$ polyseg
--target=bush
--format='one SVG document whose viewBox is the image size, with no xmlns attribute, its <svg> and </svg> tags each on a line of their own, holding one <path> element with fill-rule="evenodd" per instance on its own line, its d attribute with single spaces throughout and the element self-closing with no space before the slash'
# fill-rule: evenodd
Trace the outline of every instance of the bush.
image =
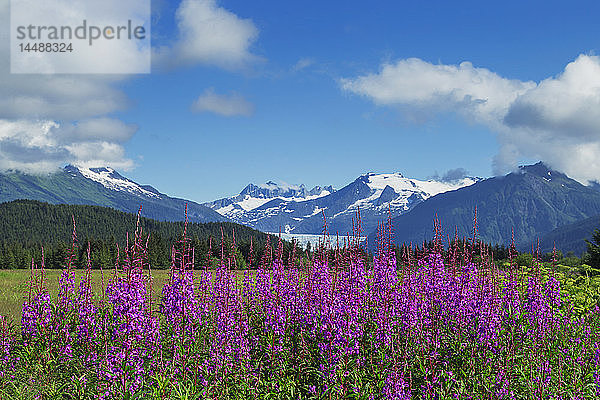
<svg viewBox="0 0 600 400">
<path fill-rule="evenodd" d="M 533 257 L 531 254 L 527 253 L 521 253 L 516 257 L 515 261 L 518 266 L 525 267 L 529 267 L 533 266 Z"/>
</svg>

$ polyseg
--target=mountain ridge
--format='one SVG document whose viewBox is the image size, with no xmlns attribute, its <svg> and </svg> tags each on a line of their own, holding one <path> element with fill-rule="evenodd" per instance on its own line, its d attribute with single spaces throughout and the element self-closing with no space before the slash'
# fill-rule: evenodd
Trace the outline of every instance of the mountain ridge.
<svg viewBox="0 0 600 400">
<path fill-rule="evenodd" d="M 469 236 L 472 228 L 475 209 L 477 209 L 477 218 L 480 238 L 486 242 L 494 244 L 510 244 L 513 229 L 517 246 L 528 246 L 540 236 L 558 227 L 600 214 L 600 192 L 583 185 L 560 172 L 551 169 L 540 161 L 535 165 L 523 166 L 507 175 L 485 179 L 473 185 L 449 192 L 436 195 L 416 206 L 409 213 L 392 219 L 396 244 L 409 243 L 418 244 L 433 238 L 433 220 L 436 215 L 445 229 L 445 236 L 449 235 L 453 237 L 456 228 L 460 237 Z M 369 243 L 374 243 L 375 236 L 373 232 L 369 236 Z"/>
<path fill-rule="evenodd" d="M 319 186 L 299 196 L 294 193 L 285 196 L 280 192 L 257 192 L 253 190 L 261 185 L 248 184 L 238 195 L 204 204 L 232 220 L 266 232 L 276 232 L 280 230 L 286 233 L 307 234 L 320 234 L 324 226 L 323 213 L 330 232 L 344 234 L 352 232 L 355 215 L 360 209 L 361 217 L 365 233 L 374 228 L 379 220 L 387 217 L 389 212 L 396 216 L 409 210 L 416 204 L 435 194 L 472 184 L 481 178 L 466 177 L 449 182 L 430 180 L 426 181 L 406 178 L 400 173 L 380 174 L 369 172 L 361 175 L 352 182 L 338 190 L 334 190 L 331 186 Z M 263 187 L 269 187 L 273 182 L 267 182 Z M 258 197 L 253 197 L 253 193 L 259 193 Z M 294 185 L 299 189 L 304 185 Z"/>
<path fill-rule="evenodd" d="M 543 235 L 539 239 L 539 247 L 541 253 L 545 253 L 552 252 L 555 246 L 559 250 L 565 255 L 569 252 L 573 252 L 575 255 L 580 256 L 587 251 L 587 247 L 586 240 L 591 240 L 593 232 L 600 227 L 600 215 L 596 215 L 570 224 L 560 226 L 549 232 Z M 520 250 L 527 251 L 531 248 L 521 247 Z"/>
<path fill-rule="evenodd" d="M 581 244 L 572 243 L 571 237 L 585 234 L 576 224 L 600 213 L 600 192 L 595 185 L 585 186 L 540 162 L 536 164 L 523 166 L 506 175 L 486 179 L 466 177 L 450 181 L 432 179 L 422 180 L 407 178 L 400 173 L 364 173 L 344 187 L 336 190 L 331 185 L 317 186 L 309 190 L 304 186 L 272 181 L 261 184 L 248 183 L 237 195 L 201 204 L 172 197 L 162 193 L 152 186 L 138 184 L 109 167 L 85 168 L 68 165 L 56 174 L 30 175 L 14 171 L 0 174 L 0 202 L 22 199 L 40 200 L 53 204 L 83 204 L 103 206 L 126 212 L 136 213 L 141 204 L 145 216 L 162 221 L 182 221 L 185 215 L 185 204 L 188 203 L 188 217 L 191 222 L 237 222 L 261 231 L 313 235 L 322 233 L 325 223 L 330 234 L 352 234 L 359 210 L 364 234 L 370 236 L 369 243 L 374 244 L 373 232 L 378 223 L 392 216 L 398 243 L 407 242 L 419 243 L 432 237 L 433 219 L 436 214 L 452 237 L 456 226 L 460 236 L 469 236 L 476 206 L 481 238 L 490 243 L 509 244 L 511 229 L 515 229 L 515 238 L 520 248 L 528 248 L 539 237 L 543 246 L 553 230 L 573 224 L 571 235 L 560 230 L 556 233 L 568 250 L 582 251 Z"/>
<path fill-rule="evenodd" d="M 142 206 L 147 217 L 163 221 L 179 221 L 185 219 L 185 208 L 188 204 L 188 217 L 191 222 L 226 222 L 228 219 L 210 209 L 195 202 L 169 196 L 160 192 L 150 185 L 140 185 L 135 182 L 124 177 L 113 169 L 108 167 L 94 168 L 86 168 L 68 165 L 56 172 L 42 175 L 33 175 L 15 171 L 0 174 L 0 202 L 5 202 L 21 199 L 37 200 L 54 204 L 81 204 L 103 206 L 126 212 L 136 212 Z"/>
<path fill-rule="evenodd" d="M 181 239 L 185 228 L 187 237 L 194 244 L 197 265 L 205 265 L 211 248 L 211 242 L 216 246 L 223 238 L 226 251 L 232 250 L 233 242 L 248 262 L 251 242 L 254 246 L 254 260 L 260 260 L 260 256 L 267 243 L 277 243 L 277 238 L 251 228 L 229 222 L 191 223 L 186 224 L 182 221 L 159 221 L 147 218 L 143 209 L 140 218 L 134 213 L 126 213 L 112 208 L 89 205 L 51 204 L 34 200 L 16 200 L 8 202 L 0 203 L 0 269 L 9 268 L 26 268 L 31 265 L 32 258 L 39 262 L 43 250 L 45 258 L 45 266 L 51 268 L 61 268 L 71 247 L 74 217 L 77 248 L 75 256 L 79 260 L 73 264 L 79 268 L 87 265 L 86 249 L 91 248 L 91 264 L 93 268 L 114 268 L 119 250 L 117 244 L 122 249 L 132 237 L 138 226 L 142 230 L 143 238 L 147 240 L 149 261 L 152 268 L 169 268 L 171 261 L 171 246 Z M 220 253 L 214 248 L 211 257 L 219 257 Z M 291 244 L 283 241 L 284 247 L 288 250 Z"/>
</svg>

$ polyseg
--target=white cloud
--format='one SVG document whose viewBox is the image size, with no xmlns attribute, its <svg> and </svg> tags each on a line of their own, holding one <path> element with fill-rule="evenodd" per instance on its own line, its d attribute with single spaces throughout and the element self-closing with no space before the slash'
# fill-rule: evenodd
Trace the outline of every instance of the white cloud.
<svg viewBox="0 0 600 400">
<path fill-rule="evenodd" d="M 96 75 L 18 75 L 6 73 L 0 73 L 0 118 L 46 118 L 58 120 L 88 118 L 93 116 L 102 115 L 126 108 L 129 102 L 125 94 L 114 86 L 125 77 L 120 76 Z"/>
<path fill-rule="evenodd" d="M 121 169 L 133 168 L 134 162 L 126 156 L 123 145 L 137 132 L 137 126 L 125 123 L 111 115 L 130 107 L 130 100 L 119 86 L 132 75 L 66 74 L 10 74 L 9 39 L 10 15 L 9 0 L 0 0 L 0 112 L 0 170 L 15 169 L 30 172 L 48 172 L 68 163 L 91 167 L 106 166 Z M 159 49 L 156 54 L 172 67 L 194 64 L 213 65 L 229 69 L 239 68 L 259 59 L 248 50 L 258 36 L 258 30 L 251 20 L 241 18 L 217 5 L 214 0 L 183 0 L 177 9 L 176 20 L 179 33 L 178 40 L 170 46 Z M 84 14 L 94 15 L 104 22 L 103 12 L 109 16 L 114 14 L 114 3 L 122 10 L 124 6 L 130 11 L 142 6 L 142 2 L 125 3 L 114 0 L 89 5 L 99 9 L 91 12 L 74 8 L 70 0 L 55 0 L 63 6 L 56 8 L 56 13 L 69 16 L 73 23 L 80 23 Z M 239 95 L 221 96 L 213 94 L 211 106 L 211 96 L 197 101 L 199 107 L 205 106 L 206 110 L 224 115 L 250 115 L 254 107 Z M 101 63 L 106 54 L 96 53 L 98 57 L 87 60 L 93 64 Z"/>
<path fill-rule="evenodd" d="M 291 68 L 292 72 L 297 72 L 307 68 L 315 64 L 315 60 L 311 58 L 302 58 L 298 60 L 298 62 Z"/>
<path fill-rule="evenodd" d="M 172 67 L 183 65 L 203 64 L 212 65 L 228 69 L 238 69 L 261 59 L 250 52 L 250 48 L 258 36 L 258 30 L 250 19 L 243 19 L 223 8 L 218 6 L 216 0 L 183 0 L 177 10 L 176 15 L 177 26 L 179 34 L 176 42 L 170 46 L 158 48 L 154 54 L 154 64 L 160 67 Z"/>
<path fill-rule="evenodd" d="M 0 170 L 13 169 L 36 173 L 52 171 L 62 164 L 69 163 L 94 167 L 109 165 L 116 168 L 128 169 L 133 167 L 133 162 L 125 157 L 124 149 L 121 144 L 130 138 L 137 128 L 117 120 L 101 118 L 82 121 L 76 125 L 68 125 L 62 126 L 53 121 L 9 120 L 0 120 Z"/>
<path fill-rule="evenodd" d="M 13 52 L 11 59 L 12 73 L 19 73 L 149 73 L 151 62 L 150 35 L 150 0 L 138 1 L 107 0 L 95 1 L 49 0 L 41 2 L 37 0 L 14 0 L 11 4 L 11 24 L 15 30 L 17 26 L 71 26 L 74 30 L 78 27 L 83 30 L 84 20 L 87 28 L 95 27 L 97 33 L 86 32 L 86 39 L 80 39 L 75 36 L 67 39 L 74 49 L 70 52 Z M 142 26 L 144 30 L 144 39 L 127 40 L 128 34 L 117 34 L 122 39 L 116 39 L 114 34 L 112 40 L 98 39 L 94 40 L 89 37 L 96 35 L 100 36 L 100 28 L 109 27 L 116 32 L 118 27 L 125 27 L 130 20 L 133 27 Z M 11 35 L 13 49 L 20 43 L 26 44 L 28 41 L 17 41 L 15 35 Z M 26 40 L 47 41 L 44 37 L 40 38 L 34 32 L 34 37 Z"/>
<path fill-rule="evenodd" d="M 192 111 L 200 113 L 203 112 L 209 112 L 228 117 L 237 116 L 249 116 L 253 114 L 254 108 L 252 104 L 246 100 L 240 95 L 236 93 L 232 93 L 231 95 L 222 95 L 215 93 L 213 88 L 209 88 L 193 102 L 191 107 Z"/>
<path fill-rule="evenodd" d="M 557 77 L 544 80 L 536 87 L 520 96 L 512 104 L 504 119 L 504 123 L 510 127 L 531 129 L 554 136 L 563 136 L 579 140 L 597 139 L 600 131 L 600 61 L 599 57 L 581 56 L 577 60 L 567 65 L 563 73 Z M 568 135 L 562 134 L 568 131 Z"/>
<path fill-rule="evenodd" d="M 509 106 L 520 94 L 536 85 L 532 82 L 524 82 L 506 79 L 484 68 L 475 68 L 470 62 L 464 62 L 457 66 L 451 65 L 435 65 L 416 58 L 412 58 L 399 61 L 395 64 L 384 64 L 379 72 L 352 79 L 342 79 L 341 84 L 343 89 L 368 97 L 379 105 L 403 105 L 421 109 L 429 109 L 462 112 L 482 122 L 496 121 L 507 112 Z"/>
<path fill-rule="evenodd" d="M 124 148 L 118 144 L 104 141 L 87 142 L 76 143 L 66 146 L 67 150 L 76 158 L 75 164 L 85 167 L 109 166 L 118 169 L 127 170 L 135 166 L 132 160 L 126 158 Z"/>
<path fill-rule="evenodd" d="M 80 164 L 110 165 L 116 168 L 130 168 L 134 163 L 126 157 L 122 144 L 131 138 L 138 128 L 108 116 L 112 113 L 126 109 L 130 105 L 127 97 L 117 85 L 126 79 L 127 75 L 69 74 L 10 74 L 8 29 L 10 18 L 8 0 L 0 0 L 0 22 L 4 28 L 0 32 L 0 56 L 0 170 L 12 169 L 38 173 L 51 171 L 67 163 Z M 76 17 L 80 14 L 70 12 L 72 8 L 69 2 L 64 1 L 63 12 Z"/>
<path fill-rule="evenodd" d="M 495 172 L 500 173 L 513 169 L 521 159 L 540 159 L 584 183 L 600 179 L 600 162 L 596 160 L 600 149 L 600 57 L 581 54 L 576 60 L 568 64 L 562 73 L 538 83 L 507 79 L 485 68 L 476 68 L 466 61 L 458 65 L 436 65 L 415 58 L 398 61 L 394 64 L 384 64 L 379 72 L 350 79 L 342 79 L 340 83 L 344 90 L 367 97 L 377 105 L 398 107 L 406 111 L 424 111 L 432 112 L 449 111 L 458 113 L 469 121 L 484 124 L 497 133 L 500 149 L 494 161 Z"/>
</svg>

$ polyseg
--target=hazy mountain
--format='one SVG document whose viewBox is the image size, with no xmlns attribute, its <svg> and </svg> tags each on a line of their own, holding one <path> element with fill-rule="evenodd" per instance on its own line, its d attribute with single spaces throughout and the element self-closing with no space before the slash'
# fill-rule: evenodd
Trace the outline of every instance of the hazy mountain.
<svg viewBox="0 0 600 400">
<path fill-rule="evenodd" d="M 540 237 L 540 251 L 543 253 L 551 252 L 556 244 L 557 250 L 561 250 L 565 256 L 568 251 L 574 252 L 577 256 L 581 256 L 587 249 L 586 240 L 591 240 L 594 230 L 600 228 L 600 215 L 588 218 L 566 225 L 561 226 L 545 234 Z M 531 248 L 523 248 L 523 250 L 528 250 Z"/>
</svg>

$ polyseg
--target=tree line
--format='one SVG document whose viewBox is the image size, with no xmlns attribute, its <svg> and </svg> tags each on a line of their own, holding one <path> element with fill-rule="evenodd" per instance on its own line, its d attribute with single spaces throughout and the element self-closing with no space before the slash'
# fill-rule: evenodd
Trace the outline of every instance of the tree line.
<svg viewBox="0 0 600 400">
<path fill-rule="evenodd" d="M 112 268 L 126 246 L 128 236 L 135 232 L 138 216 L 105 207 L 85 205 L 55 205 L 32 200 L 16 200 L 0 204 L 0 269 L 29 268 L 33 259 L 39 265 L 43 255 L 45 268 L 62 268 L 71 249 L 75 223 L 76 244 L 73 262 L 75 266 L 86 267 L 89 249 L 91 268 Z M 195 252 L 195 266 L 200 267 L 214 267 L 223 259 L 233 262 L 236 269 L 255 268 L 266 258 L 281 256 L 286 263 L 294 256 L 298 262 L 307 262 L 319 249 L 302 249 L 297 245 L 242 225 L 231 223 L 187 223 L 186 234 Z M 148 258 L 152 268 L 169 268 L 171 264 L 171 252 L 174 244 L 182 238 L 184 222 L 164 222 L 141 217 L 139 223 L 148 245 Z M 450 247 L 454 249 L 454 257 L 464 258 L 463 250 L 469 248 L 472 255 L 485 254 L 496 261 L 509 260 L 510 247 L 499 244 L 492 245 L 470 239 L 454 239 L 442 251 L 447 258 Z M 565 265 L 577 266 L 586 264 L 596 268 L 600 267 L 600 230 L 597 229 L 587 242 L 587 253 L 581 258 L 559 252 L 539 255 L 540 261 L 549 262 L 554 258 Z M 409 251 L 415 258 L 419 253 L 436 246 L 433 240 L 417 246 L 393 246 L 400 263 Z M 517 265 L 530 265 L 533 261 L 533 255 L 525 252 L 518 253 L 513 247 L 512 252 Z M 362 256 L 366 262 L 372 261 L 372 255 L 362 250 Z M 328 256 L 331 262 L 337 262 L 336 252 L 332 251 Z"/>
<path fill-rule="evenodd" d="M 44 253 L 45 268 L 62 268 L 71 249 L 74 229 L 76 234 L 74 265 L 81 267 L 87 266 L 87 256 L 89 247 L 91 268 L 113 268 L 118 256 L 126 246 L 128 235 L 131 244 L 132 235 L 136 228 L 137 216 L 105 207 L 84 205 L 56 205 L 30 200 L 18 200 L 0 204 L 0 269 L 29 268 L 33 259 L 39 264 Z M 238 268 L 255 267 L 262 258 L 267 247 L 278 248 L 279 238 L 236 223 L 187 223 L 186 234 L 195 250 L 195 261 L 198 266 L 213 265 L 223 257 L 234 260 Z M 183 237 L 184 222 L 172 222 L 158 221 L 141 217 L 138 222 L 148 246 L 148 257 L 153 268 L 170 268 L 172 246 Z M 293 251 L 291 242 L 281 241 L 282 253 L 288 257 Z M 302 250 L 296 246 L 299 255 Z"/>
</svg>

